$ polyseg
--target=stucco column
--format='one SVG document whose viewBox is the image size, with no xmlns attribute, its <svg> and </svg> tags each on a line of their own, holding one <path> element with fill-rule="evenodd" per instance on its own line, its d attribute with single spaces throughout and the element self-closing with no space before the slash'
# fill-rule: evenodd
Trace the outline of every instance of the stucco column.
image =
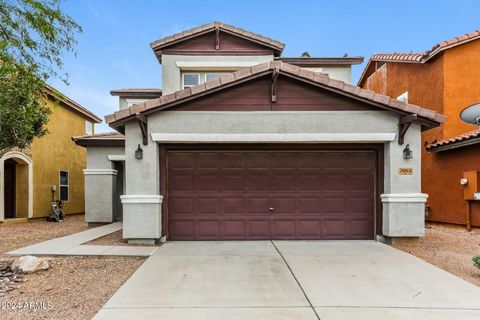
<svg viewBox="0 0 480 320">
<path fill-rule="evenodd" d="M 161 232 L 162 226 L 161 212 L 162 196 L 160 195 L 159 176 L 159 157 L 157 144 L 148 137 L 149 141 L 147 145 L 143 145 L 142 140 L 142 135 L 137 123 L 130 123 L 125 126 L 125 168 L 126 194 L 121 197 L 123 208 L 123 237 L 131 243 L 151 243 L 159 240 L 162 236 Z M 143 151 L 143 155 L 142 159 L 135 159 L 135 152 L 140 144 Z"/>
<path fill-rule="evenodd" d="M 87 223 L 110 223 L 114 221 L 115 214 L 114 211 L 114 197 L 116 185 L 117 170 L 111 169 L 84 169 L 85 181 L 85 210 L 86 212 L 85 219 Z"/>
<path fill-rule="evenodd" d="M 383 208 L 383 235 L 389 237 L 418 237 L 424 235 L 425 205 L 427 198 L 426 194 L 421 193 L 421 127 L 417 124 L 412 124 L 405 137 L 405 141 L 403 145 L 399 145 L 397 139 L 385 145 L 384 192 L 381 196 Z M 403 151 L 407 144 L 413 152 L 413 158 L 404 160 Z"/>
</svg>

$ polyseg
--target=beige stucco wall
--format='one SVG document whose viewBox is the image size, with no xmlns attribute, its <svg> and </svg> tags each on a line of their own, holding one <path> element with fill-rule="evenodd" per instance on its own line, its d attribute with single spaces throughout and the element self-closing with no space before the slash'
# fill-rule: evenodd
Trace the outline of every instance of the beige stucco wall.
<svg viewBox="0 0 480 320">
<path fill-rule="evenodd" d="M 170 55 L 164 54 L 162 57 L 162 84 L 163 96 L 182 89 L 181 72 L 183 70 L 193 70 L 197 71 L 202 70 L 206 71 L 229 70 L 234 71 L 244 67 L 252 66 L 258 64 L 268 62 L 273 60 L 273 55 L 255 56 L 202 56 L 180 55 Z M 188 66 L 190 62 L 192 64 Z"/>
<path fill-rule="evenodd" d="M 305 68 L 303 69 L 310 70 L 316 72 L 324 73 L 328 74 L 330 78 L 346 82 L 346 83 L 351 84 L 352 78 L 351 66 L 347 65 L 349 66 L 332 66 Z"/>
</svg>

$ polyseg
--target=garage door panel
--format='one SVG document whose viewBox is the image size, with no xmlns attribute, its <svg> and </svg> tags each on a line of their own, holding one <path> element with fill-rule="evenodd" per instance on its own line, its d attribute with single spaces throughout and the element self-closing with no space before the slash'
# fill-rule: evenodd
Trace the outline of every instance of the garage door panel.
<svg viewBox="0 0 480 320">
<path fill-rule="evenodd" d="M 168 203 L 169 205 L 169 209 L 170 213 L 175 214 L 193 214 L 193 203 L 194 199 L 189 197 L 175 196 L 171 196 Z"/>
<path fill-rule="evenodd" d="M 212 151 L 169 151 L 167 162 L 168 217 L 169 239 L 176 240 L 254 239 L 373 239 L 375 200 L 375 163 L 376 155 L 374 151 L 326 150 L 284 151 L 276 150 L 256 151 L 240 150 Z"/>
<path fill-rule="evenodd" d="M 264 152 L 253 152 L 251 153 L 247 153 L 246 156 L 247 168 L 253 170 L 258 170 L 265 169 L 269 170 L 271 166 L 271 158 L 269 154 Z"/>
<path fill-rule="evenodd" d="M 276 173 L 276 174 L 270 176 L 270 192 L 275 192 L 279 191 L 281 192 L 290 191 L 294 192 L 296 190 L 296 186 L 295 179 L 296 181 L 296 176 L 295 174 L 287 173 Z"/>
<path fill-rule="evenodd" d="M 216 220 L 198 220 L 195 224 L 195 233 L 196 237 L 200 238 L 218 238 L 220 235 L 220 221 Z"/>
<path fill-rule="evenodd" d="M 271 238 L 270 227 L 270 221 L 268 220 L 250 220 L 246 222 L 246 225 L 247 237 L 254 238 L 267 239 Z"/>
<path fill-rule="evenodd" d="M 297 236 L 300 238 L 305 238 L 316 239 L 320 237 L 321 237 L 321 221 L 313 219 L 309 220 L 301 220 L 297 222 Z"/>
<path fill-rule="evenodd" d="M 323 221 L 322 228 L 323 234 L 327 237 L 342 237 L 348 235 L 347 228 L 347 223 L 345 220 L 339 219 L 324 219 Z"/>
<path fill-rule="evenodd" d="M 274 210 L 269 212 L 274 215 L 279 214 L 286 213 L 284 214 L 294 215 L 296 211 L 296 199 L 290 195 L 287 195 L 289 194 L 278 197 L 272 197 L 270 200 L 271 208 Z"/>
<path fill-rule="evenodd" d="M 220 166 L 220 162 L 221 160 L 216 153 L 208 152 L 199 152 L 194 156 L 195 160 L 195 165 L 196 169 L 213 169 L 217 170 Z"/>
<path fill-rule="evenodd" d="M 347 208 L 346 197 L 342 196 L 330 196 L 330 195 L 324 197 L 322 203 L 323 211 L 325 214 L 329 214 L 348 213 Z"/>
<path fill-rule="evenodd" d="M 372 226 L 372 221 L 367 219 L 353 219 L 349 221 L 349 234 L 353 235 L 354 236 L 367 236 L 371 234 Z"/>
<path fill-rule="evenodd" d="M 244 237 L 246 233 L 245 226 L 245 222 L 241 220 L 239 221 L 222 221 L 220 225 L 220 231 L 222 235 L 226 238 L 242 238 Z"/>
<path fill-rule="evenodd" d="M 194 205 L 193 207 L 196 213 L 203 215 L 204 214 L 211 214 L 215 215 L 219 212 L 221 199 L 216 197 L 199 197 L 193 200 Z"/>
<path fill-rule="evenodd" d="M 206 192 L 217 191 L 221 190 L 221 181 L 220 177 L 216 174 L 198 174 L 194 179 L 194 187 L 197 192 Z"/>
<path fill-rule="evenodd" d="M 224 197 L 223 200 L 223 212 L 225 215 L 234 214 L 244 214 L 245 212 L 245 199 L 242 197 L 235 198 L 231 197 Z"/>
<path fill-rule="evenodd" d="M 271 226 L 272 237 L 275 238 L 279 239 L 283 238 L 288 239 L 295 238 L 296 234 L 295 220 L 276 220 L 272 221 Z"/>
<path fill-rule="evenodd" d="M 268 214 L 268 208 L 270 208 L 270 198 L 268 197 L 247 197 L 246 204 L 247 202 L 246 210 L 246 214 Z"/>
<path fill-rule="evenodd" d="M 175 191 L 176 193 L 181 192 L 190 192 L 194 190 L 193 175 L 177 174 L 172 174 L 170 175 L 169 176 L 169 183 L 170 189 Z"/>
<path fill-rule="evenodd" d="M 311 197 L 307 197 L 297 198 L 296 200 L 297 204 L 296 206 L 297 210 L 297 214 L 309 214 L 321 212 L 321 199 L 318 197 L 313 196 Z"/>
<path fill-rule="evenodd" d="M 298 174 L 296 177 L 295 184 L 296 190 L 301 191 L 316 191 L 320 190 L 320 177 L 316 174 L 305 174 L 301 173 L 303 174 Z"/>
<path fill-rule="evenodd" d="M 244 192 L 246 189 L 246 180 L 244 175 L 242 174 L 226 173 L 223 176 L 223 181 L 221 185 L 222 186 L 222 190 L 228 192 Z"/>
</svg>

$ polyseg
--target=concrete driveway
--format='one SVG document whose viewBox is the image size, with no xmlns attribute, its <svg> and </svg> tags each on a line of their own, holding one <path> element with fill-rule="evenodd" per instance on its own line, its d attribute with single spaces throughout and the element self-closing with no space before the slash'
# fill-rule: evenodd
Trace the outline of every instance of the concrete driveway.
<svg viewBox="0 0 480 320">
<path fill-rule="evenodd" d="M 377 242 L 367 241 L 232 241 L 228 242 L 169 242 L 158 249 L 117 292 L 97 315 L 94 319 L 186 319 L 190 320 L 243 319 L 294 319 L 298 320 L 363 319 L 367 320 L 384 319 L 480 319 L 480 289 L 467 282 L 412 256 Z"/>
</svg>

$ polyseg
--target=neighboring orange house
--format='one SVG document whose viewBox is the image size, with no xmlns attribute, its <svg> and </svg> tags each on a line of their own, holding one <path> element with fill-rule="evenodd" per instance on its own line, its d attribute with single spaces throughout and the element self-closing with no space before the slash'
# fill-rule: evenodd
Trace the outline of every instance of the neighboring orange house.
<svg viewBox="0 0 480 320">
<path fill-rule="evenodd" d="M 423 133 L 422 142 L 425 147 L 422 151 L 422 192 L 429 194 L 427 205 L 428 211 L 427 220 L 459 224 L 468 224 L 467 218 L 468 202 L 464 200 L 464 187 L 459 183 L 465 171 L 480 170 L 480 134 L 475 125 L 468 125 L 461 121 L 459 114 L 465 108 L 480 101 L 480 30 L 477 31 L 440 43 L 424 53 L 404 54 L 397 53 L 372 55 L 358 82 L 360 87 L 411 103 L 424 106 L 447 116 L 443 125 Z M 480 226 L 480 201 L 471 201 L 471 225 Z"/>
</svg>

